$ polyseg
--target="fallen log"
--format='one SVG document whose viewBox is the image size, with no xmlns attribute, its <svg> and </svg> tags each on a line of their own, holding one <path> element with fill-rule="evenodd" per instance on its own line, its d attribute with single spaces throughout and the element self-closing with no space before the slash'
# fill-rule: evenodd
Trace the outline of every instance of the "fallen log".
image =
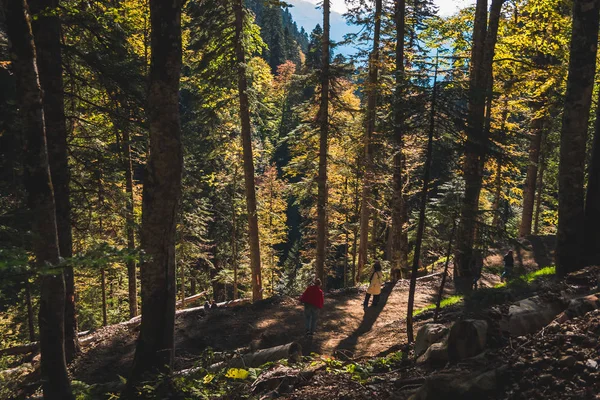
<svg viewBox="0 0 600 400">
<path fill-rule="evenodd" d="M 217 308 L 229 308 L 234 307 L 245 304 L 250 303 L 251 300 L 248 298 L 243 298 L 245 299 L 240 299 L 218 303 L 217 304 Z M 176 311 L 176 315 L 180 315 L 199 311 L 204 309 L 204 306 L 195 307 L 178 310 Z M 141 321 L 141 315 L 133 318 L 127 321 L 121 322 L 120 325 L 128 325 L 136 323 Z"/>
<path fill-rule="evenodd" d="M 424 281 L 433 279 L 444 274 L 444 272 L 438 272 L 431 274 L 420 277 L 417 277 L 417 280 L 420 281 Z"/>
<path fill-rule="evenodd" d="M 38 350 L 39 346 L 39 342 L 35 342 L 27 344 L 3 349 L 0 350 L 0 357 L 10 355 L 18 355 L 30 353 Z"/>
<path fill-rule="evenodd" d="M 26 344 L 12 347 L 3 349 L 0 349 L 0 357 L 12 355 L 20 355 L 35 352 L 39 350 L 39 342 L 34 342 Z M 90 330 L 86 330 L 88 331 L 78 332 L 78 337 L 86 336 L 94 332 Z M 80 339 L 80 345 L 82 341 L 86 339 Z"/>
<path fill-rule="evenodd" d="M 230 368 L 239 368 L 258 367 L 268 362 L 278 361 L 282 359 L 288 359 L 294 361 L 298 361 L 302 355 L 302 348 L 300 344 L 296 342 L 292 342 L 287 344 L 270 348 L 259 350 L 258 351 L 237 356 L 226 362 L 214 364 L 209 367 L 210 370 L 216 370 L 227 367 Z"/>
<path fill-rule="evenodd" d="M 207 295 L 208 291 L 204 291 L 202 292 L 185 298 L 184 301 L 185 304 L 196 301 L 197 300 Z M 178 307 L 182 306 L 182 301 L 180 300 L 179 299 L 176 303 L 176 307 Z"/>
<path fill-rule="evenodd" d="M 5 370 L 0 371 L 0 378 L 4 380 L 10 379 L 14 378 L 15 375 L 22 375 L 25 373 L 29 373 L 32 369 L 33 371 L 33 367 L 31 363 L 26 363 L 17 367 Z"/>
</svg>

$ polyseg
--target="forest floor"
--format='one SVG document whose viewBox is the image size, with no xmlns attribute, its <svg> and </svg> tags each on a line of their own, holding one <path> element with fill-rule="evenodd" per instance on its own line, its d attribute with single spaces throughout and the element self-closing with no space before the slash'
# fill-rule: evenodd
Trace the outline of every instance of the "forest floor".
<svg viewBox="0 0 600 400">
<path fill-rule="evenodd" d="M 325 305 L 319 316 L 317 332 L 310 340 L 305 335 L 303 309 L 297 300 L 289 297 L 274 297 L 257 303 L 213 310 L 207 313 L 202 309 L 178 316 L 176 320 L 176 345 L 175 370 L 181 370 L 193 366 L 207 348 L 217 351 L 230 351 L 249 346 L 254 349 L 267 348 L 295 341 L 302 345 L 304 354 L 314 353 L 350 359 L 359 359 L 386 355 L 398 349 L 399 344 L 406 341 L 406 316 L 409 280 L 401 280 L 394 286 L 387 284 L 384 288 L 378 306 L 363 310 L 364 288 L 357 288 L 326 295 Z M 90 384 L 118 381 L 120 376 L 126 377 L 131 367 L 139 328 L 137 325 L 113 325 L 98 330 L 95 334 L 97 338 L 93 344 L 85 347 L 82 355 L 72 364 L 71 373 L 74 379 Z M 438 276 L 417 281 L 415 311 L 436 302 L 441 277 Z M 484 273 L 481 283 L 490 288 L 500 282 L 497 275 Z M 446 287 L 446 296 L 454 292 L 451 280 Z"/>
<path fill-rule="evenodd" d="M 407 398 L 393 395 L 400 385 L 416 386 L 408 382 L 416 376 L 420 383 L 427 371 L 415 366 L 414 360 L 407 363 L 406 315 L 409 280 L 401 280 L 394 285 L 385 284 L 379 305 L 365 310 L 362 306 L 366 287 L 351 288 L 326 294 L 324 307 L 319 316 L 317 331 L 313 338 L 304 336 L 303 309 L 296 298 L 281 296 L 271 298 L 252 304 L 206 311 L 199 307 L 176 315 L 176 349 L 174 370 L 180 371 L 197 365 L 203 361 L 207 350 L 229 352 L 244 348 L 254 350 L 295 342 L 301 345 L 303 354 L 314 360 L 309 365 L 320 360 L 334 360 L 343 370 L 327 367 L 288 395 L 290 399 L 331 398 L 347 399 L 374 398 Z M 130 322 L 101 328 L 92 333 L 81 355 L 69 366 L 72 379 L 88 385 L 118 383 L 121 377 L 127 377 L 131 368 L 140 322 Z M 466 300 L 444 308 L 438 322 L 447 325 L 458 319 L 474 316 L 473 309 L 481 310 L 495 308 L 506 310 L 511 303 L 535 294 L 556 290 L 555 283 L 498 288 L 501 259 L 505 249 L 498 249 L 486 259 L 486 268 L 480 281 L 481 290 Z M 553 237 L 533 237 L 530 241 L 514 243 L 515 261 L 521 273 L 531 272 L 548 265 L 552 257 Z M 428 310 L 437 299 L 441 275 L 435 274 L 417 280 L 414 310 L 424 311 L 414 318 L 415 332 L 424 324 L 432 321 L 433 312 Z M 395 369 L 389 373 L 374 373 L 365 381 L 357 380 L 356 375 L 345 373 L 354 364 L 358 369 L 381 362 Z M 453 282 L 449 280 L 443 297 L 447 298 L 454 293 Z M 444 373 L 460 373 L 464 365 L 446 367 Z M 217 398 L 234 399 L 242 397 L 229 391 L 227 395 Z M 496 356 L 488 366 L 504 362 L 503 356 Z M 28 380 L 33 388 L 40 375 L 35 373 Z M 402 364 L 396 365 L 394 359 L 399 354 L 403 356 Z M 246 393 L 250 388 L 241 383 L 240 390 Z M 550 276 L 542 282 L 554 282 Z M 482 365 L 468 368 L 479 370 Z"/>
<path fill-rule="evenodd" d="M 303 310 L 297 299 L 283 296 L 274 297 L 252 304 L 214 310 L 207 313 L 202 309 L 176 316 L 176 338 L 175 371 L 192 367 L 209 347 L 214 351 L 233 351 L 240 348 L 263 349 L 296 341 L 302 345 L 304 354 L 316 353 L 340 358 L 357 360 L 383 356 L 400 349 L 401 344 L 406 342 L 406 313 L 408 301 L 409 280 L 399 280 L 393 288 L 389 283 L 384 287 L 378 307 L 363 310 L 365 287 L 352 288 L 331 293 L 326 296 L 325 305 L 319 316 L 317 332 L 311 339 L 305 337 Z M 135 344 L 139 331 L 139 324 L 115 325 L 99 329 L 95 334 L 94 343 L 84 348 L 83 353 L 70 367 L 74 379 L 90 384 L 118 381 L 120 376 L 126 377 L 130 370 L 135 350 Z M 497 273 L 484 272 L 480 281 L 480 287 L 495 287 L 500 281 L 499 275 L 502 263 L 502 256 L 509 247 L 514 250 L 516 266 L 525 272 L 548 266 L 553 258 L 554 236 L 533 236 L 501 249 L 493 250 L 486 260 L 486 268 Z M 435 303 L 439 289 L 441 276 L 417 280 L 414 310 L 418 310 Z M 446 286 L 444 298 L 454 293 L 453 281 L 449 280 Z M 415 331 L 427 318 L 415 318 Z"/>
</svg>

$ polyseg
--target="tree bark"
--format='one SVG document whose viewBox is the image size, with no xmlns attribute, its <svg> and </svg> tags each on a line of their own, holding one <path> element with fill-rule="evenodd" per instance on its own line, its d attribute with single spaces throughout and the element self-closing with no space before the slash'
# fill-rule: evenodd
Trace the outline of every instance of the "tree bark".
<svg viewBox="0 0 600 400">
<path fill-rule="evenodd" d="M 369 75 L 366 89 L 367 95 L 366 130 L 364 138 L 364 176 L 361 200 L 360 231 L 360 241 L 359 245 L 356 281 L 359 282 L 362 271 L 367 263 L 369 235 L 371 184 L 373 183 L 372 158 L 373 154 L 372 137 L 375 131 L 376 122 L 377 102 L 379 70 L 380 56 L 380 38 L 382 7 L 382 0 L 375 0 L 375 21 L 373 41 L 373 48 L 369 58 Z"/>
<path fill-rule="evenodd" d="M 36 49 L 36 59 L 42 93 L 49 163 L 56 207 L 56 215 L 60 256 L 66 259 L 72 258 L 72 244 L 70 190 L 70 172 L 68 164 L 67 134 L 64 105 L 61 46 L 61 27 L 59 16 L 54 12 L 44 12 L 45 10 L 54 11 L 59 7 L 59 0 L 29 0 L 31 13 L 35 16 L 32 25 Z M 75 311 L 75 294 L 73 268 L 67 265 L 64 269 L 65 287 L 65 349 L 67 362 L 71 361 L 80 351 L 77 333 L 77 321 Z"/>
<path fill-rule="evenodd" d="M 529 149 L 529 160 L 523 194 L 523 207 L 521 221 L 519 231 L 519 236 L 524 237 L 531 234 L 537 180 L 538 168 L 543 133 L 544 125 L 544 119 L 538 117 L 531 122 L 532 134 Z M 539 105 L 532 110 L 535 112 L 539 111 Z"/>
<path fill-rule="evenodd" d="M 582 256 L 585 224 L 584 201 L 584 180 L 586 141 L 596 63 L 600 0 L 575 0 L 573 4 L 573 24 L 570 49 L 569 70 L 562 122 L 560 148 L 559 179 L 559 200 L 557 242 L 556 252 L 557 274 L 563 276 L 583 266 L 584 260 Z"/>
<path fill-rule="evenodd" d="M 176 222 L 181 194 L 182 167 L 183 163 L 178 96 L 182 54 L 181 31 L 181 0 L 150 0 L 151 34 L 151 64 L 149 77 L 148 114 L 150 130 L 150 151 L 144 184 L 142 209 L 141 246 L 147 255 L 140 266 L 142 292 L 142 321 L 134 359 L 132 373 L 124 393 L 124 398 L 137 398 L 135 387 L 147 378 L 153 378 L 158 374 L 171 372 L 174 354 L 174 331 L 176 292 L 175 269 L 175 244 Z"/>
<path fill-rule="evenodd" d="M 238 86 L 241 128 L 241 135 L 242 143 L 246 199 L 248 214 L 248 227 L 252 281 L 252 298 L 254 302 L 262 299 L 262 287 L 261 270 L 260 247 L 257 214 L 256 195 L 251 132 L 247 78 L 246 73 L 246 69 L 245 50 L 243 46 L 243 28 L 245 12 L 243 0 L 234 0 L 233 5 L 235 17 L 235 49 L 238 73 Z"/>
<path fill-rule="evenodd" d="M 430 114 L 429 129 L 423 180 L 423 185 L 421 193 L 419 219 L 417 230 L 417 234 L 413 259 L 409 291 L 407 317 L 407 334 L 408 342 L 411 343 L 414 341 L 412 316 L 413 318 L 414 300 L 416 287 L 416 283 L 425 223 L 428 192 L 432 160 L 433 144 L 433 140 L 435 128 L 435 118 L 437 95 L 438 58 L 436 55 L 436 61 L 433 85 L 433 89 Z"/>
<path fill-rule="evenodd" d="M 457 234 L 457 246 L 455 260 L 457 266 L 455 280 L 455 285 L 457 292 L 465 293 L 471 291 L 472 275 L 470 268 L 476 228 L 479 204 L 479 198 L 482 185 L 485 159 L 487 151 L 488 139 L 484 126 L 485 106 L 492 77 L 492 65 L 501 9 L 504 0 L 492 0 L 489 22 L 489 29 L 487 25 L 487 0 L 477 0 L 476 7 L 469 81 L 469 91 L 465 156 L 463 167 L 463 174 L 465 182 L 465 193 L 461 209 L 461 216 Z"/>
<path fill-rule="evenodd" d="M 600 225 L 600 101 L 597 106 L 594 136 L 594 141 L 588 173 L 588 181 L 585 210 L 585 253 L 587 265 L 600 265 L 600 232 L 598 228 Z"/>
<path fill-rule="evenodd" d="M 33 217 L 32 235 L 36 269 L 41 273 L 41 285 L 40 306 L 38 318 L 40 335 L 42 386 L 45 399 L 74 399 L 71 389 L 66 366 L 64 341 L 65 329 L 64 325 L 65 311 L 65 284 L 62 269 L 58 267 L 60 256 L 57 228 L 55 202 L 50 174 L 41 89 L 36 64 L 36 55 L 26 2 L 22 0 L 5 0 L 4 7 L 13 71 L 15 75 L 20 124 L 25 140 L 25 186 L 27 191 L 28 205 Z"/>
<path fill-rule="evenodd" d="M 322 5 L 323 9 L 323 24 L 321 70 L 320 76 L 321 86 L 321 90 L 320 107 L 318 113 L 318 117 L 320 130 L 319 149 L 319 162 L 317 183 L 318 185 L 317 208 L 317 233 L 315 270 L 317 276 L 321 279 L 323 287 L 326 287 L 326 275 L 325 267 L 327 236 L 327 217 L 328 195 L 327 168 L 329 125 L 329 69 L 330 47 L 330 0 L 324 0 Z"/>
</svg>

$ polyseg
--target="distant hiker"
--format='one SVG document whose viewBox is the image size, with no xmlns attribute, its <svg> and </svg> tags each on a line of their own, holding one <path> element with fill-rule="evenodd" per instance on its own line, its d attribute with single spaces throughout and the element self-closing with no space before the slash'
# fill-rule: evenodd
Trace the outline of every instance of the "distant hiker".
<svg viewBox="0 0 600 400">
<path fill-rule="evenodd" d="M 374 269 L 371 275 L 370 280 L 370 284 L 367 290 L 364 301 L 364 308 L 367 308 L 371 295 L 373 295 L 373 299 L 372 306 L 374 307 L 378 305 L 379 299 L 381 292 L 381 286 L 383 282 L 383 276 L 382 269 L 380 264 L 377 260 L 374 264 Z"/>
<path fill-rule="evenodd" d="M 203 306 L 204 310 L 207 311 L 210 309 L 210 303 L 207 301 L 209 300 L 205 301 L 204 305 Z"/>
<path fill-rule="evenodd" d="M 482 253 L 479 249 L 473 252 L 473 257 L 471 263 L 471 270 L 473 277 L 473 289 L 476 290 L 478 286 L 478 281 L 481 277 L 481 275 L 484 263 L 484 258 Z"/>
<path fill-rule="evenodd" d="M 213 299 L 210 306 L 211 309 L 217 309 L 218 307 L 218 306 L 215 300 Z"/>
<path fill-rule="evenodd" d="M 506 255 L 505 255 L 503 260 L 504 262 L 504 270 L 501 276 L 501 281 L 503 281 L 511 276 L 514 266 L 513 251 L 509 250 Z"/>
<path fill-rule="evenodd" d="M 311 336 L 314 334 L 316 327 L 316 322 L 319 310 L 323 307 L 324 301 L 324 294 L 321 288 L 322 284 L 320 278 L 315 278 L 313 285 L 308 286 L 300 298 L 300 302 L 304 304 L 305 325 L 306 331 L 306 335 Z"/>
</svg>

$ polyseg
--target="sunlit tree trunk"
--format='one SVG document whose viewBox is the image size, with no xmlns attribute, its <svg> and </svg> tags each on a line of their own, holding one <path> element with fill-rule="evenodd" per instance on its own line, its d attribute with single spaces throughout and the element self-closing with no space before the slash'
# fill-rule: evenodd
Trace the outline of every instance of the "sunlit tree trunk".
<svg viewBox="0 0 600 400">
<path fill-rule="evenodd" d="M 324 0 L 322 5 L 323 9 L 323 23 L 321 71 L 320 74 L 321 92 L 320 105 L 318 115 L 320 132 L 319 147 L 319 162 L 317 184 L 318 184 L 317 207 L 317 231 L 316 254 L 316 275 L 321 279 L 324 288 L 326 285 L 326 274 L 325 267 L 327 236 L 327 218 L 328 196 L 327 167 L 328 147 L 329 125 L 329 81 L 330 35 L 330 0 Z"/>
<path fill-rule="evenodd" d="M 380 38 L 382 7 L 382 0 L 375 0 L 375 24 L 373 36 L 373 48 L 369 58 L 369 75 L 366 89 L 367 95 L 366 128 L 364 139 L 364 172 L 363 187 L 361 197 L 360 232 L 360 241 L 358 253 L 358 262 L 356 276 L 356 282 L 360 281 L 360 276 L 367 262 L 368 251 L 371 190 L 371 186 L 373 182 L 372 169 L 373 146 L 371 142 L 376 126 L 377 101 L 380 55 Z"/>
<path fill-rule="evenodd" d="M 255 301 L 262 299 L 262 290 L 261 267 L 259 234 L 257 214 L 256 195 L 253 157 L 249 105 L 247 75 L 246 77 L 246 69 L 245 50 L 243 46 L 243 40 L 244 16 L 245 12 L 243 0 L 234 0 L 233 6 L 235 17 L 235 49 L 237 65 L 239 103 L 240 111 L 241 129 L 246 199 L 248 214 L 248 228 L 252 282 L 252 300 Z"/>
<path fill-rule="evenodd" d="M 489 28 L 487 22 L 487 0 L 477 0 L 473 36 L 469 82 L 469 91 L 465 155 L 463 167 L 463 174 L 465 182 L 465 192 L 461 210 L 461 216 L 457 234 L 457 246 L 455 259 L 456 265 L 455 287 L 458 292 L 467 292 L 471 290 L 472 276 L 470 265 L 475 236 L 479 204 L 479 198 L 483 180 L 484 167 L 488 143 L 484 123 L 486 97 L 492 76 L 492 63 L 497 36 L 501 8 L 504 0 L 492 0 L 490 11 Z"/>
<path fill-rule="evenodd" d="M 32 26 L 36 48 L 36 55 L 40 84 L 42 89 L 49 162 L 56 206 L 56 214 L 60 256 L 66 259 L 72 258 L 72 244 L 70 192 L 69 188 L 70 174 L 68 163 L 67 140 L 67 133 L 64 106 L 61 47 L 61 26 L 58 14 L 51 11 L 59 6 L 58 0 L 30 0 L 29 4 L 32 15 L 35 15 Z M 67 362 L 71 361 L 80 350 L 77 332 L 77 321 L 75 311 L 75 294 L 73 270 L 72 266 L 66 266 L 64 269 L 65 285 L 65 349 Z"/>
<path fill-rule="evenodd" d="M 588 174 L 588 181 L 585 211 L 585 253 L 587 265 L 600 265 L 600 170 L 600 101 L 597 106 L 592 156 L 589 167 Z"/>
<path fill-rule="evenodd" d="M 35 267 L 41 274 L 41 291 L 38 317 L 40 337 L 42 384 L 44 398 L 51 400 L 73 399 L 66 366 L 64 341 L 65 337 L 65 285 L 62 268 L 54 270 L 47 265 L 56 267 L 59 263 L 60 254 L 58 239 L 55 202 L 50 174 L 41 89 L 38 75 L 34 42 L 26 4 L 24 0 L 5 0 L 3 4 L 12 61 L 12 68 L 15 78 L 20 125 L 25 141 L 25 187 L 27 191 L 28 205 L 33 218 L 32 234 L 33 252 L 35 256 Z"/>
<path fill-rule="evenodd" d="M 582 256 L 585 230 L 584 195 L 584 177 L 587 133 L 596 63 L 600 0 L 575 0 L 573 4 L 573 25 L 571 39 L 569 69 L 562 122 L 560 147 L 558 224 L 556 253 L 557 275 L 562 276 L 583 266 L 584 260 Z"/>
<path fill-rule="evenodd" d="M 525 182 L 523 190 L 523 207 L 519 232 L 519 237 L 524 237 L 531 234 L 537 180 L 538 168 L 544 125 L 544 118 L 536 117 L 531 124 L 531 139 L 529 149 L 529 160 Z M 534 113 L 539 112 L 539 106 L 533 108 Z"/>
<path fill-rule="evenodd" d="M 146 252 L 140 267 L 141 277 L 142 321 L 133 364 L 133 369 L 123 398 L 137 398 L 135 387 L 147 378 L 153 378 L 158 374 L 171 372 L 174 354 L 174 331 L 176 292 L 175 249 L 176 223 L 181 195 L 182 168 L 183 162 L 178 98 L 182 51 L 181 34 L 181 0 L 150 0 L 151 36 L 151 60 L 147 109 L 150 129 L 150 150 L 143 191 L 141 237 L 141 247 Z"/>
</svg>

